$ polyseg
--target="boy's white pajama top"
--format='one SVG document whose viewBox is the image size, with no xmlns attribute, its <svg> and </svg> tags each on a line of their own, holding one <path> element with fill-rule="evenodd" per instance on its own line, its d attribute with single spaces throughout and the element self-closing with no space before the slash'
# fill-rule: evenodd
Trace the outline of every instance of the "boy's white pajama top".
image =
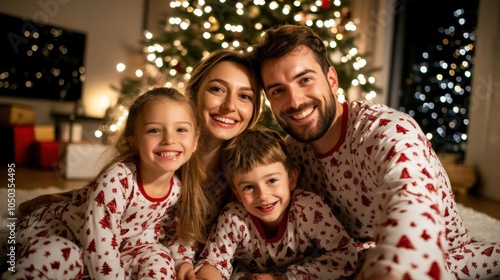
<svg viewBox="0 0 500 280">
<path fill-rule="evenodd" d="M 352 274 L 356 266 L 357 258 L 357 250 L 355 244 L 345 231 L 342 226 L 332 214 L 330 209 L 318 195 L 306 191 L 297 189 L 293 193 L 291 203 L 276 235 L 271 237 L 265 235 L 261 221 L 247 212 L 241 203 L 235 201 L 228 204 L 222 212 L 201 254 L 195 269 L 197 271 L 200 265 L 211 265 L 218 269 L 224 279 L 229 279 L 234 272 L 233 278 L 243 274 L 268 272 L 272 274 L 286 273 L 289 279 L 338 279 Z"/>
</svg>

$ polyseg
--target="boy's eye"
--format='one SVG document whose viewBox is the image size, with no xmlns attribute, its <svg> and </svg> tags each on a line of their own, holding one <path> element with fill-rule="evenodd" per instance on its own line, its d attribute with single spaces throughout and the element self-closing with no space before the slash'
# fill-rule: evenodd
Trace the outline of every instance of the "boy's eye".
<svg viewBox="0 0 500 280">
<path fill-rule="evenodd" d="M 270 178 L 268 181 L 269 184 L 273 184 L 277 182 L 278 180 L 274 178 Z"/>
</svg>

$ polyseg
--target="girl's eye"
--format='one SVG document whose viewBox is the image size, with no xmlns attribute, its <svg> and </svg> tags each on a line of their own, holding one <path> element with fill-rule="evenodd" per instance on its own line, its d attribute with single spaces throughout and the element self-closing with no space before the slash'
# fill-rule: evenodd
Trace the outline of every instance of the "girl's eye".
<svg viewBox="0 0 500 280">
<path fill-rule="evenodd" d="M 243 186 L 243 191 L 251 191 L 253 188 L 253 186 L 249 185 L 244 187 Z"/>
<path fill-rule="evenodd" d="M 188 132 L 188 129 L 184 128 L 178 128 L 177 131 L 180 132 Z"/>
<path fill-rule="evenodd" d="M 148 132 L 149 133 L 158 133 L 162 132 L 158 129 L 154 128 L 153 129 L 149 129 Z"/>
</svg>

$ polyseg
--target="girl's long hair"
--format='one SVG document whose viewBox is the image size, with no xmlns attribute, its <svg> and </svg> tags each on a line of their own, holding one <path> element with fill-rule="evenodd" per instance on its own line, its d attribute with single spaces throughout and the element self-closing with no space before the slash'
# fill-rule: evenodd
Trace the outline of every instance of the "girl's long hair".
<svg viewBox="0 0 500 280">
<path fill-rule="evenodd" d="M 205 222 L 205 218 L 210 208 L 208 201 L 203 191 L 202 183 L 206 178 L 206 171 L 202 163 L 198 147 L 189 160 L 176 172 L 181 177 L 181 193 L 178 205 L 178 211 L 179 223 L 177 227 L 177 231 L 178 237 L 186 241 L 191 242 L 195 241 L 204 242 L 206 237 Z M 171 88 L 154 88 L 137 97 L 133 102 L 129 109 L 127 119 L 122 131 L 119 135 L 114 146 L 116 153 L 96 177 L 98 177 L 113 164 L 121 162 L 135 162 L 137 165 L 140 161 L 139 150 L 133 147 L 128 141 L 134 134 L 136 122 L 146 108 L 148 104 L 166 99 L 174 101 L 187 106 L 191 109 L 196 130 L 199 135 L 199 139 L 203 138 L 201 126 L 202 123 L 194 102 L 175 89 Z"/>
</svg>

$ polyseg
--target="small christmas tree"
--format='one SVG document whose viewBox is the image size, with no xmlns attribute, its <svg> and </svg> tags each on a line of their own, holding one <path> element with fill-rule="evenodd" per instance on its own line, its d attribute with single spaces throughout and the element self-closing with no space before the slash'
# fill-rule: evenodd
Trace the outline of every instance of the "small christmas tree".
<svg viewBox="0 0 500 280">
<path fill-rule="evenodd" d="M 400 97 L 400 110 L 409 113 L 417 121 L 437 152 L 453 153 L 463 156 L 465 152 L 469 120 L 468 116 L 475 42 L 476 38 L 475 30 L 477 15 L 477 1 L 468 1 L 466 5 L 460 2 L 450 6 L 442 7 L 437 11 L 441 17 L 438 26 L 431 26 L 427 28 L 419 26 L 431 43 L 427 45 L 416 48 L 419 55 L 410 66 L 409 72 L 404 89 L 405 94 Z M 427 5 L 421 9 L 427 11 Z M 420 14 L 414 16 L 420 17 Z"/>
</svg>

